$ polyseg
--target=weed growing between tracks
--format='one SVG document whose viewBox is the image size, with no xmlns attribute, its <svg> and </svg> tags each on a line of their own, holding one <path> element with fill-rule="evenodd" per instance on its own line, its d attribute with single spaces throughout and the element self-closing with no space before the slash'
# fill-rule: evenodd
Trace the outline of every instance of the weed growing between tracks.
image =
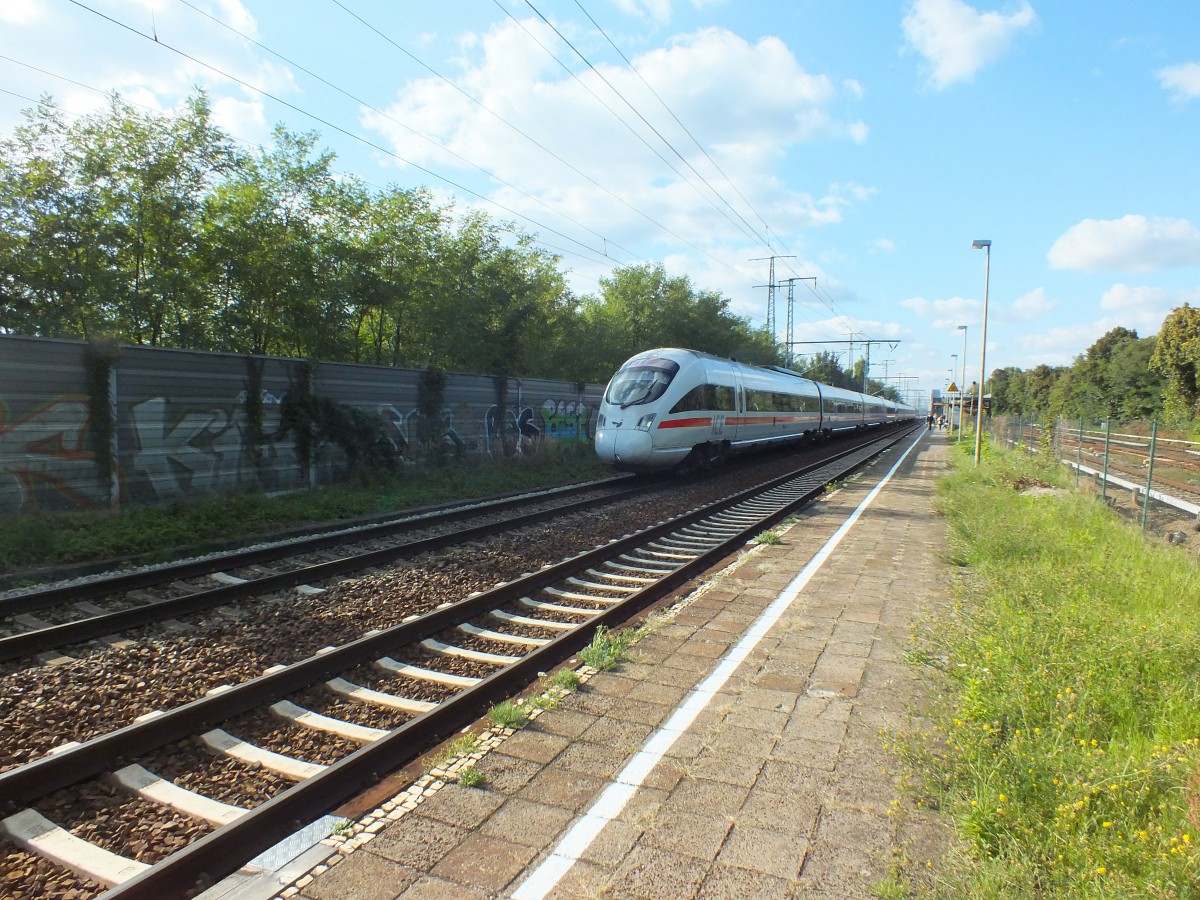
<svg viewBox="0 0 1200 900">
<path fill-rule="evenodd" d="M 939 879 L 951 896 L 1022 898 L 1047 897 L 1199 897 L 1200 884 L 1200 572 L 1184 553 L 1152 544 L 1088 497 L 1066 492 L 1047 496 L 1024 496 L 1015 486 L 1033 479 L 1064 485 L 1061 471 L 1020 454 L 991 451 L 977 470 L 967 454 L 959 454 L 957 471 L 939 485 L 938 503 L 949 523 L 948 557 L 961 568 L 952 615 L 926 629 L 916 654 L 936 681 L 935 727 L 930 735 L 905 739 L 901 749 L 924 777 L 925 803 L 939 807 L 955 820 L 968 863 Z"/>
<path fill-rule="evenodd" d="M 533 458 L 417 469 L 367 486 L 331 486 L 310 491 L 271 496 L 250 491 L 175 501 L 158 507 L 131 508 L 117 515 L 99 511 L 27 514 L 0 517 L 0 573 L 27 567 L 137 557 L 141 563 L 169 560 L 174 549 L 208 542 L 242 539 L 283 529 L 399 511 L 419 506 L 487 496 L 612 474 L 600 464 L 589 444 L 563 448 L 548 448 Z"/>
</svg>

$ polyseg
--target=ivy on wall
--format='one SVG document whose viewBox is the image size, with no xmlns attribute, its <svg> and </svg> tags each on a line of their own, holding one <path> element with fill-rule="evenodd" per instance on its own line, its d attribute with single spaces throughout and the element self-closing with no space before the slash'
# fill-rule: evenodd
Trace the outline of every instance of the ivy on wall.
<svg viewBox="0 0 1200 900">
<path fill-rule="evenodd" d="M 107 339 L 96 339 L 89 343 L 84 352 L 84 364 L 90 420 L 88 432 L 90 448 L 98 470 L 101 483 L 110 486 L 110 506 L 119 503 L 118 491 L 114 484 L 117 462 L 115 456 L 117 417 L 112 400 L 114 370 L 119 357 L 119 347 L 115 340 Z"/>
</svg>

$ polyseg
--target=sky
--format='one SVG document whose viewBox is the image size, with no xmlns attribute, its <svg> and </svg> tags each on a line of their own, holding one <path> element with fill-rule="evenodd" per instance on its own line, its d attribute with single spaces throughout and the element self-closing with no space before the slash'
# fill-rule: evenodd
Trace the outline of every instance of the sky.
<svg viewBox="0 0 1200 900">
<path fill-rule="evenodd" d="M 846 363 L 870 351 L 870 374 L 916 400 L 948 385 L 979 378 L 986 303 L 986 368 L 1067 365 L 1114 326 L 1153 336 L 1171 309 L 1200 301 L 1200 4 L 1193 0 L 1003 0 L 450 0 L 0 0 L 0 135 L 6 137 L 42 94 L 73 117 L 103 108 L 106 92 L 169 114 L 198 86 L 208 90 L 218 125 L 249 147 L 269 142 L 273 126 L 318 133 L 339 171 L 375 186 L 427 187 L 442 201 L 515 224 L 555 254 L 577 295 L 594 295 L 616 267 L 651 262 L 723 296 L 756 326 L 767 324 L 772 294 L 778 340 L 786 340 L 790 284 L 797 369 L 804 354 L 826 349 Z"/>
</svg>

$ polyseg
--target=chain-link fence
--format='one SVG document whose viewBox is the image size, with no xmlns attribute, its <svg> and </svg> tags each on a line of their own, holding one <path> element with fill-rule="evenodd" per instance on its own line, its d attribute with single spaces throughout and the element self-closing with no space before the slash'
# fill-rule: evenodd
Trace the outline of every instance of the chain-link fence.
<svg viewBox="0 0 1200 900">
<path fill-rule="evenodd" d="M 990 421 L 990 438 L 996 444 L 1051 456 L 1069 468 L 1078 488 L 1095 491 L 1110 507 L 1138 523 L 1141 528 L 1163 535 L 1172 542 L 1200 541 L 1200 444 L 1184 433 L 1168 429 L 1154 422 L 1093 421 L 1060 419 L 1050 424 L 1018 416 L 1001 416 Z"/>
</svg>

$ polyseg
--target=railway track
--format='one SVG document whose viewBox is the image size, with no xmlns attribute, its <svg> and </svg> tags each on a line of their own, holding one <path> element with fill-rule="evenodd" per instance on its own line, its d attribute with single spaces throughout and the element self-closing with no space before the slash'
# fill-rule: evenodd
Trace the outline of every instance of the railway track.
<svg viewBox="0 0 1200 900">
<path fill-rule="evenodd" d="M 0 661 L 15 659 L 293 588 L 316 590 L 323 581 L 488 536 L 497 531 L 525 527 L 577 511 L 594 509 L 661 489 L 661 482 L 636 480 L 624 476 L 512 498 L 470 505 L 288 540 L 252 549 L 223 553 L 135 572 L 108 574 L 70 583 L 13 591 L 0 595 Z"/>
<path fill-rule="evenodd" d="M 859 446 L 842 445 L 832 458 L 572 556 L 453 603 L 447 603 L 280 666 L 0 773 L 0 829 L 25 853 L 46 857 L 90 883 L 113 886 L 107 896 L 126 898 L 185 896 L 214 882 L 305 824 L 340 804 L 476 718 L 490 704 L 515 693 L 585 645 L 600 625 L 615 625 L 684 584 L 911 432 L 900 430 Z M 138 854 L 109 835 L 106 846 L 88 846 L 45 814 L 48 809 L 68 810 L 78 795 L 138 796 L 134 804 L 154 803 L 164 813 L 144 813 L 180 833 L 183 850 Z M 266 799 L 254 806 L 218 800 L 188 789 L 188 766 L 201 746 L 272 776 Z M 313 736 L 299 742 L 315 759 L 271 749 L 272 729 L 264 720 Z M 318 710 L 317 694 L 335 699 L 345 718 Z M 373 687 L 364 676 L 367 671 L 384 673 Z"/>
</svg>

